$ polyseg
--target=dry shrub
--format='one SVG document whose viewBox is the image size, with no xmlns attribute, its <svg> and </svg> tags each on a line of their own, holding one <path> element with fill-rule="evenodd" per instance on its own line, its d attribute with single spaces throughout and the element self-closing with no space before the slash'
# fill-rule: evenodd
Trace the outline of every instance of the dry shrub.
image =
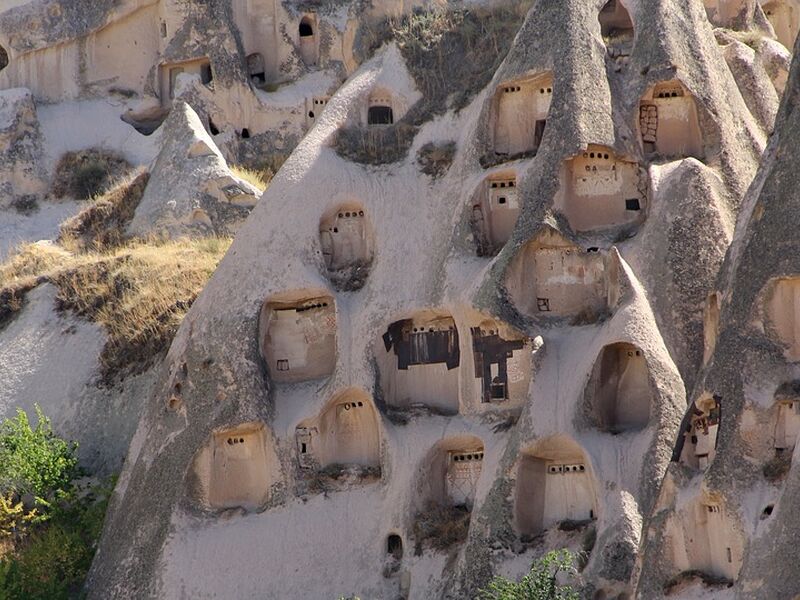
<svg viewBox="0 0 800 600">
<path fill-rule="evenodd" d="M 81 212 L 62 224 L 58 241 L 64 247 L 73 251 L 106 250 L 122 245 L 125 238 L 125 230 L 142 198 L 149 179 L 149 173 L 141 171 L 120 181 Z"/>
<path fill-rule="evenodd" d="M 60 159 L 56 166 L 51 191 L 52 195 L 58 198 L 69 197 L 81 200 L 92 198 L 106 191 L 114 181 L 127 175 L 132 167 L 122 156 L 112 151 L 99 148 L 91 148 L 86 150 L 65 153 Z"/>
<path fill-rule="evenodd" d="M 429 142 L 421 147 L 417 154 L 417 162 L 422 172 L 434 178 L 438 178 L 444 175 L 452 163 L 456 149 L 456 143 L 453 141 L 439 143 Z"/>
<path fill-rule="evenodd" d="M 181 321 L 227 250 L 231 240 L 222 238 L 205 238 L 155 242 L 135 241 L 105 252 L 70 253 L 55 245 L 29 244 L 24 246 L 4 265 L 0 266 L 0 315 L 5 295 L 19 299 L 18 290 L 27 290 L 42 282 L 50 282 L 58 288 L 57 301 L 60 308 L 70 310 L 101 325 L 109 336 L 100 357 L 102 381 L 110 384 L 116 377 L 143 372 L 168 347 Z"/>
<path fill-rule="evenodd" d="M 431 502 L 426 505 L 425 509 L 416 515 L 413 526 L 413 534 L 418 548 L 426 545 L 435 550 L 446 551 L 455 545 L 462 543 L 466 540 L 469 528 L 471 512 L 468 508 L 462 505 L 452 506 Z"/>
</svg>

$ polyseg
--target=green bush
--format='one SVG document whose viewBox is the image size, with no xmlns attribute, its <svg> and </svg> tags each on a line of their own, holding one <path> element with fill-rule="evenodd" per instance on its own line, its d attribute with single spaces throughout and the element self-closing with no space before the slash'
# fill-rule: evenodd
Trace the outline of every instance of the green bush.
<svg viewBox="0 0 800 600">
<path fill-rule="evenodd" d="M 518 583 L 500 576 L 495 577 L 487 586 L 479 592 L 478 600 L 578 600 L 579 595 L 569 584 L 559 584 L 558 579 L 561 574 L 566 580 L 571 580 L 576 575 L 575 556 L 567 549 L 549 552 L 535 562 L 528 573 Z"/>
<path fill-rule="evenodd" d="M 17 416 L 0 422 L 0 534 L 6 537 L 6 555 L 0 555 L 0 600 L 67 600 L 81 597 L 81 588 L 94 554 L 114 481 L 81 488 L 73 482 L 77 475 L 76 444 L 60 439 L 53 433 L 50 421 L 36 406 L 38 425 L 33 429 L 25 412 L 19 409 Z"/>
<path fill-rule="evenodd" d="M 93 550 L 87 543 L 82 533 L 73 526 L 55 521 L 29 537 L 21 548 L 8 559 L 0 562 L 0 599 L 15 600 L 57 600 L 73 598 L 77 596 L 92 560 Z"/>
<path fill-rule="evenodd" d="M 16 417 L 7 419 L 0 423 L 0 493 L 13 493 L 18 495 L 31 494 L 41 500 L 50 500 L 57 499 L 67 493 L 76 474 L 77 460 L 75 453 L 77 445 L 58 438 L 52 430 L 51 422 L 37 405 L 35 409 L 38 422 L 35 428 L 31 427 L 27 414 L 22 409 L 18 409 Z"/>
</svg>

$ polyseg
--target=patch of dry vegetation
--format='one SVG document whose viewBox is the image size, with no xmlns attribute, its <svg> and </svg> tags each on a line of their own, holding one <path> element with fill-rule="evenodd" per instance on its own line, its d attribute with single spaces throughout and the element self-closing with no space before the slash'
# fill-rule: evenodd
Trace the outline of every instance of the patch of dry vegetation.
<svg viewBox="0 0 800 600">
<path fill-rule="evenodd" d="M 186 313 L 226 252 L 231 240 L 219 238 L 167 241 L 132 241 L 105 251 L 70 252 L 57 245 L 36 243 L 22 246 L 0 269 L 0 322 L 21 308 L 25 293 L 40 283 L 49 282 L 58 287 L 57 300 L 59 308 L 72 311 L 101 325 L 109 336 L 100 357 L 103 381 L 110 384 L 116 377 L 145 371 L 169 345 Z"/>
<path fill-rule="evenodd" d="M 90 199 L 107 191 L 115 181 L 124 177 L 131 171 L 132 167 L 122 156 L 115 152 L 100 148 L 91 148 L 86 150 L 65 153 L 57 163 L 51 188 L 52 195 L 57 198 L 69 197 L 80 200 Z"/>
<path fill-rule="evenodd" d="M 133 217 L 136 209 L 143 196 L 149 177 L 149 172 L 139 171 L 120 181 L 105 193 L 94 200 L 92 204 L 62 224 L 58 241 L 63 247 L 71 251 L 107 250 L 122 245 L 125 240 L 125 228 Z"/>
<path fill-rule="evenodd" d="M 456 144 L 453 140 L 448 142 L 438 143 L 430 142 L 422 146 L 417 153 L 417 162 L 422 172 L 434 178 L 438 178 L 444 175 L 451 165 L 455 155 L 456 149 Z"/>
<path fill-rule="evenodd" d="M 426 546 L 438 551 L 447 551 L 453 546 L 462 543 L 466 540 L 469 528 L 471 513 L 466 506 L 447 506 L 432 502 L 427 505 L 425 509 L 416 515 L 413 526 L 413 533 L 415 541 L 419 550 Z"/>
<path fill-rule="evenodd" d="M 235 176 L 249 183 L 263 192 L 268 186 L 272 178 L 272 174 L 254 170 L 240 165 L 230 165 L 229 168 Z"/>
<path fill-rule="evenodd" d="M 488 7 L 472 6 L 468 9 L 449 10 L 444 8 L 413 12 L 399 18 L 393 17 L 374 25 L 366 24 L 361 33 L 362 53 L 368 56 L 390 39 L 396 42 L 416 84 L 423 96 L 402 119 L 393 125 L 377 129 L 360 126 L 344 127 L 338 132 L 334 142 L 337 151 L 343 158 L 367 164 L 386 164 L 400 160 L 405 157 L 419 127 L 433 117 L 451 109 L 457 111 L 465 107 L 479 91 L 488 84 L 507 53 L 530 5 L 530 0 L 521 0 Z"/>
</svg>

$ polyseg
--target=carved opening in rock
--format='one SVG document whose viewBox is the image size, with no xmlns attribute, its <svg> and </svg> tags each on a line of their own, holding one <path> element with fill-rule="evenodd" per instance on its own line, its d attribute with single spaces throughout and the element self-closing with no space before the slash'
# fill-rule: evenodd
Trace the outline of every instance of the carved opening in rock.
<svg viewBox="0 0 800 600">
<path fill-rule="evenodd" d="M 522 247 L 512 261 L 506 277 L 506 286 L 513 302 L 521 313 L 531 316 L 554 317 L 574 317 L 581 322 L 586 323 L 595 321 L 608 310 L 610 292 L 616 288 L 617 277 L 613 269 L 608 266 L 606 256 L 598 252 L 583 251 L 554 230 L 547 229 Z"/>
<path fill-rule="evenodd" d="M 262 84 L 266 82 L 266 70 L 263 55 L 260 53 L 252 53 L 247 56 L 246 59 L 248 73 L 252 81 L 256 84 Z"/>
<path fill-rule="evenodd" d="M 795 447 L 800 429 L 800 379 L 784 383 L 778 387 L 775 393 L 774 420 L 774 448 L 781 453 L 791 454 Z"/>
<path fill-rule="evenodd" d="M 387 538 L 387 554 L 394 558 L 396 560 L 401 560 L 403 556 L 403 544 L 402 539 L 399 535 L 395 534 L 390 534 Z"/>
<path fill-rule="evenodd" d="M 702 160 L 704 156 L 702 135 L 700 129 L 697 109 L 694 98 L 680 81 L 674 80 L 654 85 L 645 93 L 640 102 L 638 126 L 645 153 L 652 154 L 667 158 L 682 158 L 691 156 Z"/>
<path fill-rule="evenodd" d="M 587 231 L 641 223 L 646 216 L 648 183 L 646 176 L 635 161 L 619 157 L 609 147 L 589 145 L 583 153 L 565 161 L 560 174 L 560 188 L 556 198 L 556 205 L 566 216 L 574 231 Z"/>
<path fill-rule="evenodd" d="M 359 203 L 352 202 L 340 205 L 324 214 L 320 221 L 319 230 L 321 248 L 326 267 L 330 271 L 336 271 L 361 266 L 368 267 L 371 263 L 373 258 L 374 238 L 369 219 L 363 206 Z"/>
<path fill-rule="evenodd" d="M 789 361 L 800 361 L 800 277 L 779 278 L 769 283 L 766 295 L 766 330 L 771 336 L 784 346 L 784 354 Z"/>
<path fill-rule="evenodd" d="M 492 101 L 493 115 L 493 145 L 495 154 L 513 156 L 537 152 L 542 139 L 553 94 L 553 81 L 552 74 L 546 73 L 505 82 L 499 86 Z"/>
<path fill-rule="evenodd" d="M 744 545 L 740 530 L 732 516 L 719 501 L 704 497 L 692 500 L 674 515 L 670 519 L 667 526 L 667 537 L 672 553 L 674 566 L 678 572 L 697 571 L 733 582 L 736 579 L 742 564 Z"/>
<path fill-rule="evenodd" d="M 646 360 L 641 350 L 633 344 L 621 342 L 605 346 L 601 351 L 596 361 L 586 389 L 586 398 L 590 411 L 590 420 L 600 429 L 613 433 L 640 430 L 648 426 L 650 415 L 652 395 L 649 379 L 649 371 Z"/>
<path fill-rule="evenodd" d="M 682 423 L 677 447 L 673 456 L 674 461 L 678 456 L 680 462 L 694 468 L 705 469 L 715 458 L 718 430 L 721 420 L 721 397 L 705 393 L 694 403 L 690 407 Z"/>
<path fill-rule="evenodd" d="M 241 130 L 241 134 L 240 134 L 242 139 L 249 139 L 250 137 L 250 133 L 248 128 L 244 128 Z"/>
<path fill-rule="evenodd" d="M 447 506 L 463 506 L 470 510 L 474 503 L 484 455 L 484 446 L 480 438 L 470 435 L 463 435 L 445 439 L 438 443 L 426 458 L 421 473 L 421 488 L 418 498 L 424 502 Z"/>
<path fill-rule="evenodd" d="M 0 45 L 0 71 L 7 67 L 9 63 L 9 56 L 6 50 Z"/>
<path fill-rule="evenodd" d="M 377 414 L 372 401 L 366 392 L 356 388 L 346 390 L 336 395 L 319 416 L 302 422 L 295 431 L 298 459 L 301 468 L 324 468 L 332 465 L 374 467 L 380 467 L 380 438 Z"/>
<path fill-rule="evenodd" d="M 308 113 L 309 121 L 308 126 L 310 127 L 315 121 L 315 119 L 321 115 L 330 98 L 326 96 L 320 97 L 313 97 L 311 101 L 311 108 Z"/>
<path fill-rule="evenodd" d="M 800 6 L 793 0 L 774 0 L 768 1 L 760 0 L 761 2 L 763 11 L 772 26 L 778 41 L 791 51 L 793 50 L 795 40 L 800 29 Z"/>
<path fill-rule="evenodd" d="M 213 79 L 213 73 L 210 62 L 208 58 L 199 58 L 192 60 L 178 63 L 166 64 L 161 65 L 159 70 L 160 76 L 160 87 L 162 104 L 168 104 L 174 97 L 178 76 L 183 73 L 197 75 L 203 84 L 209 84 Z"/>
<path fill-rule="evenodd" d="M 517 469 L 515 503 L 515 517 L 519 533 L 524 536 L 533 536 L 563 521 L 589 521 L 597 518 L 595 485 L 585 453 L 577 443 L 564 436 L 556 436 L 539 443 L 521 455 Z"/>
<path fill-rule="evenodd" d="M 306 66 L 315 66 L 318 60 L 316 36 L 314 30 L 314 19 L 310 16 L 304 16 L 299 25 L 299 33 L 301 57 Z"/>
<path fill-rule="evenodd" d="M 401 409 L 411 408 L 415 405 L 422 405 L 440 412 L 454 414 L 459 411 L 459 374 L 460 358 L 459 337 L 455 322 L 451 315 L 442 311 L 426 310 L 414 314 L 411 318 L 400 320 L 391 324 L 382 338 L 382 346 L 377 351 L 384 397 L 390 407 Z"/>
<path fill-rule="evenodd" d="M 633 40 L 634 34 L 634 28 L 633 23 L 627 10 L 620 0 L 609 0 L 601 10 L 598 16 L 601 28 L 601 34 L 607 46 L 616 45 L 623 43 L 629 43 Z"/>
<path fill-rule="evenodd" d="M 485 319 L 476 326 L 471 328 L 473 351 L 475 385 L 476 395 L 482 403 L 522 403 L 527 397 L 532 371 L 531 343 L 527 338 L 506 324 L 501 324 L 491 319 Z"/>
<path fill-rule="evenodd" d="M 472 212 L 470 218 L 470 224 L 476 244 L 476 251 L 479 256 L 490 256 L 496 254 L 508 241 L 515 226 L 520 213 L 520 200 L 517 188 L 516 176 L 514 170 L 491 175 L 480 185 L 472 205 Z"/>
<path fill-rule="evenodd" d="M 276 468 L 274 457 L 269 461 L 265 441 L 264 428 L 262 423 L 245 423 L 235 427 L 217 431 L 212 434 L 210 442 L 198 455 L 195 465 L 195 470 L 205 504 L 218 509 L 237 507 L 252 509 L 259 507 L 266 501 Z"/>
<path fill-rule="evenodd" d="M 704 352 L 703 365 L 707 364 L 711 357 L 714 351 L 718 334 L 719 320 L 721 304 L 720 293 L 714 292 L 707 297 L 704 313 Z"/>
<path fill-rule="evenodd" d="M 332 297 L 300 292 L 273 297 L 266 301 L 261 309 L 259 325 L 260 349 L 271 379 L 278 383 L 294 383 L 329 376 L 334 370 L 336 359 L 336 318 L 334 301 Z"/>
</svg>

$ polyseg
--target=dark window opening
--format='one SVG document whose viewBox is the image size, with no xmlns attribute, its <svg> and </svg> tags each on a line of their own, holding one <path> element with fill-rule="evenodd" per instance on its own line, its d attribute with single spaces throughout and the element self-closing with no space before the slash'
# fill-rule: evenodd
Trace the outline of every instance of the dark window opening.
<svg viewBox="0 0 800 600">
<path fill-rule="evenodd" d="M 302 444 L 301 442 L 301 452 L 302 454 L 306 454 L 307 452 L 307 445 L 304 441 Z"/>
<path fill-rule="evenodd" d="M 772 515 L 774 509 L 774 505 L 770 504 L 765 507 L 762 514 L 765 517 Z"/>
<path fill-rule="evenodd" d="M 537 120 L 535 124 L 534 143 L 535 150 L 536 148 L 537 150 L 542 141 L 546 124 L 546 120 Z"/>
<path fill-rule="evenodd" d="M 243 128 L 241 132 L 241 135 L 242 139 L 249 139 L 250 137 L 250 133 L 248 128 Z"/>
<path fill-rule="evenodd" d="M 550 310 L 549 298 L 537 298 L 537 310 L 544 312 L 549 312 Z"/>
<path fill-rule="evenodd" d="M 367 121 L 369 125 L 388 125 L 393 124 L 393 112 L 391 107 L 385 106 L 373 106 L 368 109 L 368 116 Z"/>
<path fill-rule="evenodd" d="M 625 199 L 625 206 L 626 210 L 631 211 L 640 211 L 640 203 L 639 199 L 636 198 L 632 199 Z"/>
<path fill-rule="evenodd" d="M 208 122 L 209 128 L 209 132 L 213 135 L 218 135 L 220 132 L 218 128 L 214 123 L 210 117 L 209 118 Z"/>
<path fill-rule="evenodd" d="M 390 534 L 387 539 L 387 553 L 393 557 L 398 560 L 402 559 L 403 555 L 403 547 L 402 540 L 400 536 L 396 534 Z"/>
<path fill-rule="evenodd" d="M 308 113 L 308 117 L 312 119 L 316 118 L 315 117 L 315 115 L 313 111 L 309 111 Z"/>
<path fill-rule="evenodd" d="M 506 199 L 505 197 L 502 197 L 498 198 L 498 204 L 506 204 Z"/>
<path fill-rule="evenodd" d="M 210 83 L 213 79 L 213 74 L 210 63 L 203 63 L 200 68 L 201 82 L 206 85 Z"/>
<path fill-rule="evenodd" d="M 289 364 L 288 359 L 279 359 L 277 362 L 277 371 L 288 371 L 289 369 Z"/>
<path fill-rule="evenodd" d="M 309 37 L 314 35 L 313 28 L 311 24 L 307 19 L 303 19 L 299 26 L 299 33 L 300 37 Z"/>
</svg>

